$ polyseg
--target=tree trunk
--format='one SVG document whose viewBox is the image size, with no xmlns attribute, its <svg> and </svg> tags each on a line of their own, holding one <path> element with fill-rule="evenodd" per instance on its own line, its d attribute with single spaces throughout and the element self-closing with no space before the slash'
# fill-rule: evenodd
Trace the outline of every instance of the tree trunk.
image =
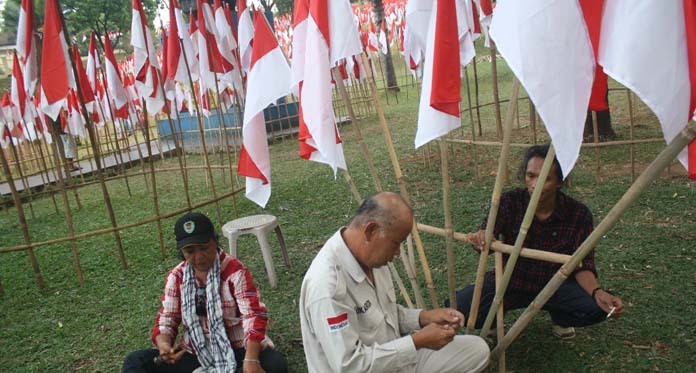
<svg viewBox="0 0 696 373">
<path fill-rule="evenodd" d="M 380 51 L 384 73 L 386 74 L 387 88 L 393 91 L 399 91 L 399 89 L 393 64 L 391 52 L 390 48 L 387 48 L 387 53 L 383 55 Z M 375 22 L 377 30 L 381 30 L 381 25 L 384 20 L 384 9 L 382 0 L 375 0 L 373 3 L 373 10 L 375 17 Z M 386 38 L 388 44 L 390 29 L 385 25 Z"/>
</svg>

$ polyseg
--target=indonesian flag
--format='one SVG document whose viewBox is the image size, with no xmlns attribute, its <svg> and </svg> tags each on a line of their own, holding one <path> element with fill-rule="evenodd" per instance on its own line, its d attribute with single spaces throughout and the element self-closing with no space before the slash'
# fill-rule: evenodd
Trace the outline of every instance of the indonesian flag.
<svg viewBox="0 0 696 373">
<path fill-rule="evenodd" d="M 493 9 L 492 2 L 491 0 L 476 0 L 477 5 L 478 3 L 479 22 L 477 23 L 478 27 L 478 31 L 483 33 L 485 37 L 484 45 L 487 47 L 490 47 L 489 29 L 491 25 Z"/>
<path fill-rule="evenodd" d="M 8 130 L 13 128 L 10 126 L 15 122 L 13 112 L 12 105 L 12 101 L 7 91 L 5 90 L 2 97 L 0 101 L 0 107 L 3 121 L 8 125 Z"/>
<path fill-rule="evenodd" d="M 24 79 L 16 52 L 13 56 L 13 66 L 11 82 L 11 99 L 14 104 L 15 112 L 12 120 L 9 124 L 12 129 L 12 124 L 17 124 L 22 118 L 29 117 L 29 121 L 31 117 L 26 109 L 27 105 L 27 97 L 24 84 Z"/>
<path fill-rule="evenodd" d="M 221 80 L 230 84 L 234 85 L 236 89 L 243 90 L 242 80 L 240 72 L 239 64 L 234 53 L 237 48 L 237 43 L 232 31 L 232 27 L 225 13 L 225 10 L 221 4 L 220 0 L 214 0 L 215 9 L 214 20 L 214 26 L 217 44 L 222 60 L 222 65 L 226 68 L 225 73 L 221 76 Z"/>
<path fill-rule="evenodd" d="M 403 39 L 403 54 L 410 69 L 415 70 L 421 65 L 424 58 L 426 46 L 426 40 L 430 19 L 430 15 L 432 8 L 432 0 L 409 0 L 406 6 L 406 24 Z"/>
<path fill-rule="evenodd" d="M 490 32 L 499 50 L 532 99 L 551 137 L 564 176 L 568 175 L 577 159 L 582 141 L 583 130 L 594 77 L 594 55 L 581 9 L 577 1 L 557 0 L 533 0 L 523 1 L 499 0 L 494 11 Z M 630 34 L 636 34 L 636 30 L 631 30 Z"/>
<path fill-rule="evenodd" d="M 614 0 L 606 2 L 601 27 L 599 50 L 599 61 L 608 75 L 633 91 L 650 107 L 660 121 L 665 139 L 668 144 L 686 126 L 693 116 L 696 105 L 696 5 L 693 0 L 653 1 L 636 1 Z M 688 171 L 689 178 L 696 179 L 696 142 L 692 141 L 679 155 L 678 159 Z"/>
<path fill-rule="evenodd" d="M 250 12 L 246 4 L 247 0 L 237 0 L 238 18 L 238 28 L 239 50 L 242 68 L 245 73 L 248 73 L 250 68 L 251 55 L 252 51 L 252 43 L 254 36 L 254 23 L 252 23 Z"/>
<path fill-rule="evenodd" d="M 160 88 L 158 73 L 160 68 L 153 42 L 147 23 L 142 5 L 141 0 L 133 0 L 132 5 L 131 40 L 131 45 L 133 46 L 135 82 L 139 95 L 144 97 L 147 103 L 149 112 L 153 114 L 158 113 L 164 105 L 164 98 Z"/>
<path fill-rule="evenodd" d="M 291 72 L 283 53 L 266 20 L 261 12 L 256 12 L 255 17 L 255 28 L 257 32 L 252 51 L 251 63 L 247 83 L 247 91 L 243 122 L 243 143 L 238 164 L 238 174 L 246 177 L 246 197 L 264 208 L 271 194 L 271 179 L 270 156 L 268 148 L 263 110 L 270 104 L 290 93 L 291 80 L 290 76 Z"/>
<path fill-rule="evenodd" d="M 37 65 L 36 54 L 34 46 L 33 33 L 34 29 L 33 18 L 34 13 L 32 0 L 22 0 L 18 19 L 18 23 L 16 47 L 17 53 L 23 62 L 24 74 L 24 85 L 29 96 L 33 95 L 34 90 L 37 82 Z"/>
<path fill-rule="evenodd" d="M 68 106 L 68 112 L 67 121 L 66 132 L 74 136 L 78 136 L 84 139 L 88 138 L 85 131 L 85 123 L 80 106 L 79 98 L 75 89 L 71 89 L 67 99 Z"/>
<path fill-rule="evenodd" d="M 385 24 L 387 19 L 383 19 L 381 23 L 379 37 L 378 35 L 378 39 L 380 51 L 383 55 L 386 55 L 389 47 L 387 41 Z"/>
<path fill-rule="evenodd" d="M 94 102 L 95 100 L 94 93 L 91 87 L 85 70 L 82 63 L 77 46 L 73 45 L 72 48 L 77 74 L 77 79 L 82 92 L 83 97 L 85 106 L 90 113 L 93 111 Z"/>
<path fill-rule="evenodd" d="M 97 70 L 101 69 L 101 65 L 96 44 L 96 37 L 94 32 L 92 32 L 90 38 L 89 48 L 88 53 L 86 71 L 87 78 L 89 82 L 91 88 L 93 92 L 96 92 L 97 76 Z"/>
<path fill-rule="evenodd" d="M 162 78 L 189 86 L 190 84 L 187 73 L 186 64 L 187 61 L 192 74 L 197 70 L 196 56 L 196 52 L 194 51 L 190 36 L 183 18 L 182 12 L 176 0 L 169 0 L 169 15 L 170 19 L 167 52 L 167 76 Z M 184 51 L 180 49 L 183 43 Z M 185 51 L 186 58 L 182 55 Z"/>
<path fill-rule="evenodd" d="M 419 108 L 418 125 L 415 141 L 416 148 L 447 134 L 461 125 L 459 105 L 461 98 L 460 89 L 461 85 L 460 66 L 468 64 L 475 55 L 471 29 L 467 14 L 472 9 L 470 1 L 438 0 L 432 4 L 425 54 L 425 64 Z"/>
<path fill-rule="evenodd" d="M 204 11 L 199 11 L 197 14 L 197 40 L 199 64 L 199 79 L 201 91 L 207 92 L 210 89 L 215 89 L 215 81 L 216 79 L 214 63 L 215 65 L 215 55 L 211 53 L 212 49 L 210 45 L 209 35 L 204 17 Z M 201 0 L 197 0 L 198 5 L 198 9 L 204 9 L 204 5 L 202 4 Z"/>
<path fill-rule="evenodd" d="M 580 0 L 580 4 L 588 31 L 593 50 L 593 56 L 595 59 L 595 64 L 598 56 L 600 31 L 601 30 L 602 12 L 604 0 Z M 607 101 L 608 81 L 607 76 L 603 69 L 600 65 L 596 64 L 595 68 L 595 74 L 588 109 L 594 111 L 602 111 L 610 108 Z"/>
<path fill-rule="evenodd" d="M 108 35 L 104 40 L 105 63 L 106 83 L 106 87 L 114 104 L 114 116 L 124 119 L 128 119 L 128 109 L 127 107 L 128 99 L 121 77 L 112 47 Z"/>
<path fill-rule="evenodd" d="M 67 102 L 68 91 L 70 87 L 75 87 L 75 83 L 72 71 L 69 66 L 68 46 L 63 34 L 60 11 L 56 0 L 45 0 L 44 31 L 42 49 L 41 74 L 42 89 L 41 92 L 41 110 L 49 116 L 53 121 L 57 119 L 61 109 Z"/>
</svg>

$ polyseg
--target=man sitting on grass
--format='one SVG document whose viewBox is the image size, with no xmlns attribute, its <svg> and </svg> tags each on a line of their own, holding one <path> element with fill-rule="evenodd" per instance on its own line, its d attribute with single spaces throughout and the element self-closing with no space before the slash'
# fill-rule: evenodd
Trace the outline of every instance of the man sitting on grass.
<svg viewBox="0 0 696 373">
<path fill-rule="evenodd" d="M 560 190 L 564 183 L 559 163 L 555 158 L 537 205 L 534 219 L 527 234 L 523 247 L 564 254 L 572 255 L 593 230 L 592 215 L 586 206 L 566 195 Z M 608 312 L 618 317 L 623 314 L 624 308 L 622 300 L 603 289 L 598 281 L 593 250 L 582 262 L 542 308 L 549 312 L 554 324 L 552 330 L 554 335 L 562 339 L 575 338 L 575 327 L 587 326 L 606 320 Z M 502 194 L 493 237 L 502 235 L 504 244 L 514 244 L 544 161 L 549 149 L 549 145 L 538 145 L 528 150 L 519 170 L 520 178 L 527 186 Z M 527 307 L 560 268 L 560 264 L 519 257 L 503 299 L 503 306 L 505 311 Z M 494 271 L 489 271 L 485 276 L 476 324 L 476 328 L 481 328 L 493 301 L 496 290 Z M 475 285 L 471 284 L 457 293 L 457 310 L 469 313 Z M 468 235 L 475 249 L 483 250 L 486 222 L 485 218 L 480 230 Z"/>
</svg>

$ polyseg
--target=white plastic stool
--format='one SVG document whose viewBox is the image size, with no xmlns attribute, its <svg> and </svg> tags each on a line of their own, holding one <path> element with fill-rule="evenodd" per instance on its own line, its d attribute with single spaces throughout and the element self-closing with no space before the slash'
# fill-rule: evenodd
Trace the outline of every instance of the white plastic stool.
<svg viewBox="0 0 696 373">
<path fill-rule="evenodd" d="M 256 236 L 262 252 L 263 258 L 271 287 L 275 288 L 277 284 L 276 276 L 271 253 L 271 247 L 266 234 L 274 229 L 281 248 L 286 266 L 290 266 L 287 250 L 283 235 L 276 217 L 271 215 L 251 215 L 228 222 L 222 226 L 223 235 L 229 240 L 229 252 L 233 257 L 237 257 L 237 239 L 240 235 L 247 234 L 253 234 Z"/>
</svg>

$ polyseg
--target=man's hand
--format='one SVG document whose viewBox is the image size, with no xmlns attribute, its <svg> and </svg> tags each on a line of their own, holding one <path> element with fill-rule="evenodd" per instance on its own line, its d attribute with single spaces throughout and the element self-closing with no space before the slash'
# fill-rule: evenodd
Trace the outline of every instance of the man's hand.
<svg viewBox="0 0 696 373">
<path fill-rule="evenodd" d="M 157 347 L 160 353 L 159 360 L 164 363 L 172 365 L 176 363 L 183 355 L 185 352 L 184 348 L 178 351 L 173 348 L 171 344 L 170 337 L 163 334 L 157 335 L 156 341 Z"/>
<path fill-rule="evenodd" d="M 471 243 L 475 250 L 480 252 L 484 249 L 485 243 L 485 230 L 479 230 L 478 232 L 470 233 L 466 235 L 466 237 Z"/>
<path fill-rule="evenodd" d="M 613 307 L 614 309 L 612 316 L 620 317 L 624 312 L 624 307 L 623 303 L 621 299 L 601 289 L 595 293 L 595 300 L 597 304 L 604 312 L 609 313 Z"/>
<path fill-rule="evenodd" d="M 456 334 L 456 330 L 448 324 L 443 325 L 436 323 L 430 323 L 418 332 L 412 335 L 412 338 L 416 349 L 425 348 L 434 350 L 438 350 L 451 342 Z"/>
<path fill-rule="evenodd" d="M 456 331 L 459 328 L 464 326 L 464 315 L 456 309 L 448 308 L 439 308 L 437 309 L 421 311 L 419 315 L 419 323 L 421 327 L 425 327 L 433 323 L 443 325 L 448 325 Z"/>
</svg>

